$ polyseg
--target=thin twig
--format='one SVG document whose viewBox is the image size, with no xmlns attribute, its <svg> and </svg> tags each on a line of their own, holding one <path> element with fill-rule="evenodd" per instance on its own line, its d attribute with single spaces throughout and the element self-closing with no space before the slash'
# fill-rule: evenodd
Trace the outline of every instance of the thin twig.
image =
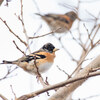
<svg viewBox="0 0 100 100">
<path fill-rule="evenodd" d="M 21 39 L 18 35 L 16 35 L 8 25 L 6 21 L 4 21 L 0 16 L 0 19 L 5 25 L 9 30 L 16 38 L 20 40 L 20 42 L 22 42 L 26 47 L 27 45 L 27 43 Z"/>
<path fill-rule="evenodd" d="M 25 57 L 27 55 L 23 52 L 25 51 L 23 51 L 19 48 L 14 40 L 13 41 L 13 42 L 18 50 L 22 53 L 24 54 Z"/>
<path fill-rule="evenodd" d="M 23 5 L 22 0 L 20 0 L 21 4 L 21 18 L 20 19 L 22 20 L 20 20 L 22 24 L 23 28 L 23 32 L 25 35 L 27 43 L 27 47 L 29 51 L 30 54 L 31 52 L 29 45 L 29 38 L 27 34 L 26 29 L 24 24 L 23 13 Z"/>
<path fill-rule="evenodd" d="M 53 35 L 58 41 L 63 49 L 66 51 L 69 56 L 73 61 L 77 62 L 77 61 L 67 49 L 67 47 L 66 49 L 62 42 L 60 37 L 59 39 L 54 35 Z"/>
<path fill-rule="evenodd" d="M 66 81 L 58 83 L 59 84 L 53 84 L 55 85 L 48 86 L 35 92 L 33 92 L 29 94 L 24 95 L 18 98 L 17 100 L 26 100 L 30 98 L 32 98 L 40 94 L 53 89 L 57 88 L 62 87 L 69 84 L 83 79 L 87 79 L 87 78 L 95 76 L 100 75 L 100 71 L 96 72 L 94 72 L 89 74 L 86 76 L 81 76 L 73 79 L 73 77 L 71 80 L 71 78 Z"/>
<path fill-rule="evenodd" d="M 87 44 L 89 39 L 87 39 L 83 47 L 86 49 L 84 53 L 84 48 L 82 54 L 80 58 L 80 61 L 78 63 L 77 68 L 73 71 L 71 75 L 72 75 L 77 72 L 79 72 L 79 71 L 81 68 L 81 66 L 80 66 L 83 62 L 88 54 L 95 46 L 96 45 L 92 45 L 92 47 L 90 49 L 91 43 L 87 46 L 87 49 L 86 46 Z M 92 43 L 96 35 L 100 28 L 100 25 L 98 25 L 96 30 L 92 38 L 91 39 Z M 92 35 L 95 28 L 96 28 L 95 24 L 91 31 L 89 35 L 91 36 Z M 97 21 L 97 19 L 95 23 L 96 25 Z"/>
<path fill-rule="evenodd" d="M 13 85 L 10 85 L 12 92 L 15 98 L 15 99 L 16 100 L 16 98 L 17 98 L 12 86 Z"/>
<path fill-rule="evenodd" d="M 71 31 L 70 32 L 70 33 L 72 37 L 72 38 L 76 43 L 82 47 L 84 51 L 86 51 L 85 47 L 84 47 L 82 42 L 80 41 L 82 41 L 81 38 L 79 38 L 80 42 L 78 42 L 78 41 L 73 35 Z"/>
<path fill-rule="evenodd" d="M 76 7 L 68 4 L 62 3 L 64 4 L 60 3 L 59 4 L 59 5 L 67 8 L 68 9 L 70 9 L 76 12 L 77 12 L 77 11 Z"/>
<path fill-rule="evenodd" d="M 71 78 L 69 74 L 65 72 L 66 71 L 62 69 L 58 66 L 56 67 L 66 75 L 68 76 L 68 79 Z"/>
<path fill-rule="evenodd" d="M 33 1 L 36 7 L 39 14 L 41 13 L 38 5 L 36 1 L 34 0 Z"/>
<path fill-rule="evenodd" d="M 93 42 L 90 36 L 89 31 L 86 27 L 85 24 L 83 24 L 86 30 L 88 35 L 88 39 L 90 40 L 91 47 L 93 47 Z"/>
<path fill-rule="evenodd" d="M 58 30 L 62 28 L 59 28 L 55 30 L 43 35 L 33 37 L 29 37 L 29 39 L 33 39 L 43 37 L 54 33 Z"/>
<path fill-rule="evenodd" d="M 15 67 L 12 71 L 11 69 L 11 65 L 9 69 L 9 67 L 7 67 L 7 72 L 5 76 L 1 78 L 0 77 L 0 81 L 8 78 L 12 77 L 14 76 L 9 76 L 11 73 L 15 71 L 18 67 Z"/>
</svg>

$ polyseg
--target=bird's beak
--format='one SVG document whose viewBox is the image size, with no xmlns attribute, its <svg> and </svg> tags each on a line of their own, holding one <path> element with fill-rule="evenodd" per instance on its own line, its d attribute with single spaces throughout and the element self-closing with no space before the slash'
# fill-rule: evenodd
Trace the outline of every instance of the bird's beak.
<svg viewBox="0 0 100 100">
<path fill-rule="evenodd" d="M 56 48 L 52 51 L 54 52 L 60 50 Z"/>
</svg>

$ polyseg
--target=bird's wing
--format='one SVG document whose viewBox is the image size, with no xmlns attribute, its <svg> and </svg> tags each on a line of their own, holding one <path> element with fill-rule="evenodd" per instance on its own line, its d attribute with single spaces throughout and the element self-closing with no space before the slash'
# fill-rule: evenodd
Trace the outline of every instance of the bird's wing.
<svg viewBox="0 0 100 100">
<path fill-rule="evenodd" d="M 61 21 L 64 22 L 69 23 L 69 19 L 66 15 L 58 14 L 48 14 L 43 17 L 48 17 L 49 19 L 49 17 L 54 19 L 55 20 Z"/>
<path fill-rule="evenodd" d="M 34 54 L 26 55 L 26 56 L 19 59 L 20 62 L 30 62 L 32 60 L 43 59 L 47 56 L 40 54 L 36 53 L 32 53 Z"/>
</svg>

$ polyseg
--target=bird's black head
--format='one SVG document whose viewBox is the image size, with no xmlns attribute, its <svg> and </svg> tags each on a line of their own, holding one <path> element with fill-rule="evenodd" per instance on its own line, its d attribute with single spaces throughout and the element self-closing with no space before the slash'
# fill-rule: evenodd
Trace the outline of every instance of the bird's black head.
<svg viewBox="0 0 100 100">
<path fill-rule="evenodd" d="M 77 16 L 77 14 L 75 12 L 71 11 L 65 14 L 66 15 L 70 17 L 72 21 L 76 20 Z"/>
<path fill-rule="evenodd" d="M 51 52 L 50 53 L 57 51 L 59 49 L 57 49 L 52 45 L 54 44 L 48 43 L 44 45 L 43 46 L 41 49 L 47 52 Z"/>
</svg>

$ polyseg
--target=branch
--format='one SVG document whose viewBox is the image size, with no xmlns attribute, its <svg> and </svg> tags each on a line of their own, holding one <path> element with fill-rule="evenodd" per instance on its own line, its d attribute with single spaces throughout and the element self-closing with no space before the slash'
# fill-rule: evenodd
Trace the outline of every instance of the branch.
<svg viewBox="0 0 100 100">
<path fill-rule="evenodd" d="M 0 78 L 0 81 L 13 76 L 9 76 L 12 72 L 14 72 L 18 67 L 16 67 L 13 70 L 11 70 L 11 65 L 10 68 L 9 67 L 7 67 L 7 72 L 6 75 L 4 77 Z M 9 76 L 9 77 L 8 77 Z"/>
<path fill-rule="evenodd" d="M 23 5 L 22 0 L 20 0 L 21 4 L 21 16 L 20 20 L 22 24 L 23 30 L 23 32 L 25 35 L 27 43 L 27 47 L 29 51 L 30 54 L 31 52 L 29 45 L 29 38 L 27 34 L 24 22 L 23 15 Z"/>
<path fill-rule="evenodd" d="M 76 69 L 73 71 L 71 75 L 72 75 L 80 71 L 81 67 L 80 65 L 82 64 L 86 57 L 89 53 L 95 46 L 94 44 L 90 49 L 91 44 L 91 42 L 87 47 L 85 52 L 84 53 L 84 49 L 80 58 L 80 60 L 78 64 Z M 100 26 L 99 24 L 91 40 L 93 41 L 96 35 L 100 28 Z M 86 45 L 87 44 L 83 45 L 86 46 Z"/>
<path fill-rule="evenodd" d="M 62 87 L 71 83 L 72 83 L 76 82 L 80 80 L 87 79 L 87 78 L 95 76 L 100 75 L 100 71 L 98 72 L 94 72 L 86 76 L 82 76 L 77 78 L 72 78 L 68 80 L 54 85 L 48 86 L 45 88 L 39 90 L 35 92 L 33 92 L 29 94 L 24 95 L 16 99 L 17 100 L 26 100 L 34 97 L 40 94 L 48 91 L 54 89 L 61 87 Z M 57 98 L 56 100 L 58 100 Z M 51 99 L 50 98 L 50 100 L 51 100 Z"/>
<path fill-rule="evenodd" d="M 13 89 L 12 85 L 10 85 L 11 89 L 12 92 L 15 98 L 15 100 L 16 100 L 16 95 Z"/>
<path fill-rule="evenodd" d="M 68 96 L 69 94 L 72 90 L 69 89 L 71 88 L 74 90 L 79 86 L 85 81 L 86 81 L 87 78 L 95 76 L 100 75 L 100 71 L 98 71 L 90 73 L 92 69 L 90 68 L 98 68 L 100 65 L 100 56 L 99 56 L 94 60 L 87 66 L 85 67 L 87 68 L 85 68 L 78 74 L 74 77 L 67 80 L 54 85 L 48 86 L 42 89 L 35 92 L 33 92 L 29 94 L 24 95 L 16 99 L 19 100 L 26 100 L 34 97 L 49 90 L 55 89 L 61 87 L 62 87 L 62 88 L 61 88 L 48 100 L 63 100 L 65 99 L 61 99 L 63 96 L 62 95 Z M 67 85 L 68 85 L 68 87 L 64 87 L 63 86 Z M 64 91 L 60 91 L 63 90 L 63 88 L 65 88 Z M 74 84 L 69 84 L 72 83 Z M 58 98 L 55 97 L 59 97 L 59 98 Z M 57 98 L 56 99 L 55 99 L 53 98 Z M 72 87 L 73 85 L 73 88 Z M 60 97 L 61 96 L 61 98 Z"/>
<path fill-rule="evenodd" d="M 33 39 L 43 37 L 54 33 L 58 30 L 62 28 L 59 28 L 55 30 L 43 35 L 33 37 L 29 37 L 29 39 Z"/>
<path fill-rule="evenodd" d="M 49 100 L 68 100 L 65 98 L 68 98 L 73 91 L 74 93 L 74 90 L 84 83 L 87 79 L 89 77 L 100 75 L 100 71 L 96 71 L 91 73 L 92 69 L 96 68 L 100 68 L 100 55 L 97 57 L 89 64 L 82 70 L 73 77 L 74 78 L 72 78 L 68 80 L 75 79 L 80 79 L 80 80 L 73 83 L 74 84 L 69 84 L 68 86 L 60 88 L 52 97 L 51 96 Z M 58 97 L 60 98 L 57 98 Z"/>
<path fill-rule="evenodd" d="M 26 54 L 19 48 L 14 40 L 13 41 L 13 42 L 18 50 L 26 56 Z"/>
<path fill-rule="evenodd" d="M 0 93 L 0 97 L 4 100 L 8 100 L 6 97 L 1 94 Z"/>
<path fill-rule="evenodd" d="M 5 25 L 9 30 L 16 38 L 20 40 L 20 42 L 22 42 L 26 47 L 27 45 L 27 43 L 21 39 L 18 35 L 16 35 L 8 25 L 6 22 L 7 21 L 4 21 L 1 17 L 0 19 Z"/>
<path fill-rule="evenodd" d="M 71 76 L 66 72 L 64 71 L 66 70 L 61 69 L 58 65 L 57 67 L 58 69 L 66 75 L 69 77 L 67 78 L 71 78 Z"/>
</svg>

